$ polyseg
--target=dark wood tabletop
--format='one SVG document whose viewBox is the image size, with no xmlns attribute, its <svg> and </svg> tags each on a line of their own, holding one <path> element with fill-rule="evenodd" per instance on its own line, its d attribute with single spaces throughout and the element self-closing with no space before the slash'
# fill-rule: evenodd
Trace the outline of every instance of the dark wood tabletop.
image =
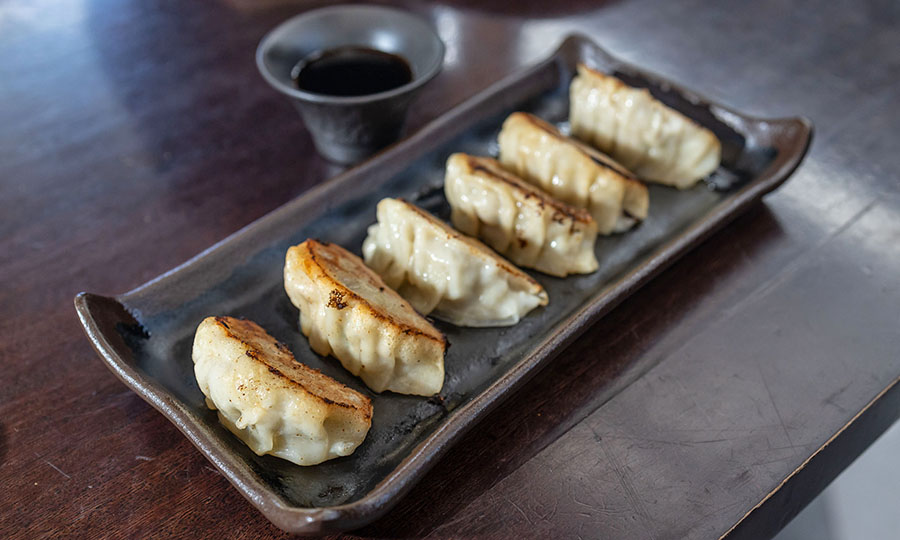
<svg viewBox="0 0 900 540">
<path fill-rule="evenodd" d="M 407 130 L 414 131 L 486 86 L 550 53 L 567 32 L 581 31 L 614 54 L 737 109 L 765 117 L 805 115 L 815 123 L 816 137 L 805 162 L 788 183 L 629 298 L 463 438 L 387 516 L 355 533 L 362 537 L 677 538 L 764 538 L 775 533 L 900 415 L 900 130 L 900 6 L 890 1 L 675 2 L 438 2 L 402 4 L 433 23 L 448 46 L 444 68 L 411 109 Z M 199 2 L 112 0 L 66 2 L 12 0 L 0 6 L 0 485 L 0 537 L 276 537 L 283 535 L 240 495 L 176 428 L 115 378 L 93 352 L 76 319 L 71 300 L 78 291 L 119 294 L 151 279 L 342 170 L 320 159 L 292 106 L 262 81 L 253 60 L 259 38 L 282 20 L 322 3 L 240 0 Z M 604 391 L 629 372 L 640 377 L 606 401 Z"/>
</svg>

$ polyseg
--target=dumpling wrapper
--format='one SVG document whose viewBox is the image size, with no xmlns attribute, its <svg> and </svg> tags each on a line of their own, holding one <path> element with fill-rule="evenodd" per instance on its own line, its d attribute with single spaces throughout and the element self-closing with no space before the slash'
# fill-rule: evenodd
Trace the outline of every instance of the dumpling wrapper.
<svg viewBox="0 0 900 540">
<path fill-rule="evenodd" d="M 370 427 L 373 410 L 370 399 L 323 374 L 296 361 L 292 353 L 254 322 L 228 317 L 208 317 L 201 322 L 195 333 L 192 354 L 196 379 L 210 409 L 217 410 L 220 421 L 258 455 L 268 454 L 302 465 L 314 465 L 333 458 L 350 455 L 363 441 Z"/>
<path fill-rule="evenodd" d="M 478 327 L 514 325 L 535 307 L 548 304 L 548 296 L 541 285 L 480 242 L 457 232 L 430 214 L 403 200 L 385 198 L 377 204 L 377 223 L 371 226 L 363 245 L 365 263 L 378 273 L 419 311 L 460 326 Z"/>
<path fill-rule="evenodd" d="M 683 189 L 691 187 L 714 171 L 719 165 L 721 157 L 721 143 L 712 132 L 654 98 L 648 90 L 630 87 L 616 77 L 606 75 L 580 64 L 577 68 L 578 74 L 570 84 L 570 122 L 573 135 L 597 147 L 643 179 Z"/>
<path fill-rule="evenodd" d="M 418 313 L 359 258 L 337 245 L 309 239 L 287 251 L 284 272 L 285 289 L 291 301 L 300 311 L 300 327 L 315 352 L 323 356 L 334 355 L 350 373 L 358 376 L 375 392 L 389 390 L 397 393 L 430 396 L 440 392 L 444 379 L 444 353 L 447 345 L 444 336 Z"/>
<path fill-rule="evenodd" d="M 550 124 L 531 114 L 516 111 L 506 119 L 499 135 L 500 163 L 507 169 L 527 181 L 538 186 L 555 198 L 572 205 L 587 209 L 597 223 L 599 233 L 604 235 L 628 230 L 647 216 L 649 196 L 646 186 L 618 163 L 583 144 L 566 137 Z"/>
<path fill-rule="evenodd" d="M 477 237 L 518 265 L 559 277 L 574 273 L 580 274 L 591 273 L 599 267 L 593 249 L 597 235 L 597 224 L 586 210 L 573 207 L 554 199 L 541 190 L 504 170 L 496 160 L 457 153 L 450 156 L 447 162 L 444 190 L 451 207 L 451 220 L 455 228 L 466 234 Z"/>
</svg>

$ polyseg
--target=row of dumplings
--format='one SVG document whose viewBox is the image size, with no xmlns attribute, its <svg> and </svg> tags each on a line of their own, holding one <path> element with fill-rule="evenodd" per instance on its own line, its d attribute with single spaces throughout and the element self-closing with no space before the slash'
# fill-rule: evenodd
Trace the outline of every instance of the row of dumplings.
<svg viewBox="0 0 900 540">
<path fill-rule="evenodd" d="M 336 357 L 343 366 L 373 390 L 427 396 L 440 392 L 444 379 L 445 336 L 424 317 L 429 315 L 460 326 L 502 326 L 515 324 L 531 310 L 550 301 L 544 288 L 516 265 L 559 277 L 593 272 L 599 267 L 593 247 L 597 236 L 625 232 L 648 216 L 649 190 L 637 177 L 683 189 L 692 186 L 719 166 L 720 144 L 712 133 L 653 98 L 648 91 L 629 87 L 617 79 L 580 65 L 570 88 L 570 123 L 575 140 L 568 138 L 551 125 L 530 114 L 518 112 L 507 117 L 499 135 L 499 159 L 452 154 L 447 161 L 444 191 L 451 208 L 452 226 L 402 199 L 384 199 L 377 204 L 377 223 L 371 226 L 362 247 L 363 260 L 337 245 L 310 239 L 287 250 L 283 282 L 289 299 L 300 310 L 300 328 L 317 354 Z M 352 453 L 371 427 L 372 403 L 367 397 L 296 361 L 290 351 L 253 322 L 229 317 L 209 317 L 197 328 L 193 350 L 196 378 L 209 408 L 217 410 L 221 422 L 258 454 L 272 454 L 303 466 Z"/>
</svg>

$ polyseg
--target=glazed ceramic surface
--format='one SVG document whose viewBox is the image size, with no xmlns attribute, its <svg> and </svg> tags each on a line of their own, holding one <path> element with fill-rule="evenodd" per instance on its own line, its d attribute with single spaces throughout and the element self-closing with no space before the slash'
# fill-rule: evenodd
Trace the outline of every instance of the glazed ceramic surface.
<svg viewBox="0 0 900 540">
<path fill-rule="evenodd" d="M 133 291 L 114 297 L 80 294 L 75 303 L 89 338 L 111 370 L 135 391 L 168 417 L 253 504 L 282 529 L 309 534 L 351 529 L 372 521 L 388 510 L 478 419 L 553 360 L 553 355 L 673 261 L 786 180 L 803 158 L 811 138 L 811 125 L 804 119 L 759 120 L 708 102 L 653 75 L 617 61 L 585 38 L 573 35 L 546 61 L 491 87 L 410 137 L 348 172 L 321 185 L 243 229 L 183 265 Z M 531 273 L 549 292 L 550 304 L 529 314 L 520 324 L 509 328 L 473 329 L 438 323 L 450 343 L 446 359 L 446 380 L 440 396 L 430 399 L 369 391 L 334 360 L 315 355 L 298 329 L 298 313 L 285 294 L 281 280 L 285 249 L 310 237 L 335 242 L 358 254 L 368 226 L 375 221 L 375 205 L 382 197 L 404 197 L 446 219 L 450 213 L 442 192 L 444 162 L 453 151 L 489 156 L 496 153 L 496 136 L 506 115 L 518 109 L 531 112 L 566 129 L 568 86 L 578 62 L 615 74 L 632 84 L 647 87 L 659 98 L 713 130 L 723 143 L 723 164 L 710 180 L 686 191 L 650 186 L 650 217 L 630 233 L 599 239 L 595 248 L 601 268 L 593 274 L 562 279 Z M 215 412 L 207 409 L 193 375 L 190 347 L 197 324 L 209 314 L 251 318 L 292 349 L 297 359 L 372 397 L 375 411 L 371 433 L 352 456 L 304 468 L 269 456 L 258 457 L 218 423 Z M 609 398 L 641 374 L 631 372 L 608 388 Z"/>
</svg>

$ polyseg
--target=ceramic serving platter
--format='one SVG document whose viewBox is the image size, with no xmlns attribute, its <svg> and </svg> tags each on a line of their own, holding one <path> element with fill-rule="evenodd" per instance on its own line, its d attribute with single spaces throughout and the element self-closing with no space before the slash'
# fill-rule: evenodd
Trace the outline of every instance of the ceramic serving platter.
<svg viewBox="0 0 900 540">
<path fill-rule="evenodd" d="M 707 101 L 692 92 L 615 59 L 583 36 L 571 36 L 546 60 L 487 89 L 408 138 L 357 167 L 322 184 L 243 229 L 179 267 L 126 294 L 110 297 L 81 293 L 74 302 L 87 335 L 105 363 L 127 385 L 173 422 L 243 495 L 281 529 L 312 535 L 360 527 L 384 514 L 468 429 L 542 368 L 588 327 L 663 269 L 786 180 L 803 158 L 811 138 L 811 123 L 801 118 L 758 120 Z M 531 273 L 549 292 L 550 305 L 533 311 L 514 327 L 487 329 L 460 328 L 437 322 L 450 344 L 445 361 L 446 379 L 439 399 L 371 392 L 334 359 L 316 356 L 298 330 L 298 314 L 283 290 L 282 271 L 286 248 L 310 237 L 335 242 L 358 254 L 368 226 L 375 221 L 375 204 L 384 197 L 404 197 L 446 219 L 450 213 L 442 192 L 444 163 L 453 151 L 495 156 L 497 134 L 506 115 L 517 110 L 530 111 L 566 130 L 568 86 L 578 62 L 616 75 L 632 85 L 648 87 L 655 96 L 713 130 L 723 143 L 723 164 L 708 181 L 686 191 L 651 185 L 649 218 L 632 232 L 598 240 L 595 250 L 601 266 L 594 274 L 562 279 Z M 215 412 L 207 409 L 193 374 L 190 345 L 198 323 L 210 314 L 251 318 L 292 349 L 298 359 L 373 398 L 374 414 L 371 431 L 354 455 L 303 468 L 270 456 L 257 456 L 218 423 Z"/>
</svg>

